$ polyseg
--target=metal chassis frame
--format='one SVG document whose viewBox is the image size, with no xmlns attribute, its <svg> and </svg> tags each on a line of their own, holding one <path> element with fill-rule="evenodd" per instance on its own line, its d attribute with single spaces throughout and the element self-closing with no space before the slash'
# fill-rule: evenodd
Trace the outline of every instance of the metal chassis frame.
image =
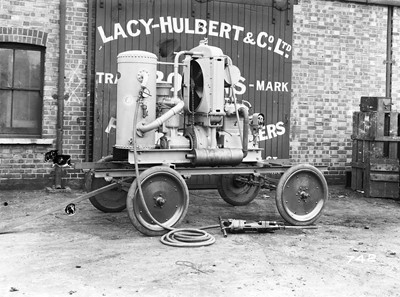
<svg viewBox="0 0 400 297">
<path fill-rule="evenodd" d="M 160 164 L 139 164 L 139 171 L 141 172 L 151 167 L 158 166 L 167 166 L 172 168 L 182 175 L 185 178 L 190 178 L 191 176 L 208 175 L 208 176 L 215 175 L 235 174 L 242 175 L 247 175 L 251 174 L 257 176 L 265 174 L 275 174 L 282 173 L 292 166 L 288 159 L 281 159 L 279 160 L 270 160 L 249 164 L 243 163 L 237 166 L 195 167 L 186 167 L 168 163 Z M 80 169 L 84 171 L 93 171 L 95 178 L 111 178 L 132 177 L 136 176 L 134 166 L 126 162 L 114 162 L 102 163 L 84 162 L 75 164 L 75 169 Z M 322 171 L 327 170 L 327 167 L 323 166 L 317 166 L 318 169 Z"/>
</svg>

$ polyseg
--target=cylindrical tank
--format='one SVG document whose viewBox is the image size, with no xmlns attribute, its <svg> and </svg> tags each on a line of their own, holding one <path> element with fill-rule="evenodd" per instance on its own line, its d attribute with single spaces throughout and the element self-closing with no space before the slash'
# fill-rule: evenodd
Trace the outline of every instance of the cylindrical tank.
<svg viewBox="0 0 400 297">
<path fill-rule="evenodd" d="M 118 68 L 118 73 L 119 77 L 117 87 L 117 116 L 116 139 L 116 147 L 122 149 L 130 149 L 134 146 L 132 142 L 133 136 L 133 121 L 137 106 L 139 108 L 138 115 L 138 119 L 137 123 L 146 124 L 156 120 L 156 83 L 157 57 L 154 53 L 133 50 L 120 53 L 117 58 Z M 137 147 L 140 149 L 150 149 L 155 147 L 155 131 L 148 131 L 143 135 L 136 137 L 137 141 Z M 137 103 L 139 92 L 143 89 L 144 98 L 140 105 Z"/>
</svg>

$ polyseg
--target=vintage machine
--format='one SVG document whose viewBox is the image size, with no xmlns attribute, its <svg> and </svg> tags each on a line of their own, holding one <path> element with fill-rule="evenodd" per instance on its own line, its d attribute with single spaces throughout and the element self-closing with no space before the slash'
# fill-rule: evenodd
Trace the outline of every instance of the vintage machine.
<svg viewBox="0 0 400 297">
<path fill-rule="evenodd" d="M 320 170 L 308 164 L 290 166 L 279 160 L 268 161 L 262 160 L 262 151 L 258 144 L 260 131 L 264 125 L 264 116 L 260 113 L 250 113 L 250 103 L 236 99 L 234 86 L 239 81 L 240 71 L 220 49 L 204 42 L 193 49 L 176 53 L 174 63 L 170 64 L 174 71 L 174 84 L 156 83 L 157 55 L 142 51 L 129 51 L 118 54 L 118 72 L 116 142 L 113 154 L 95 163 L 80 163 L 75 166 L 88 172 L 87 189 L 95 192 L 90 200 L 95 207 L 105 212 L 117 212 L 127 208 L 131 222 L 141 232 L 147 235 L 160 235 L 179 223 L 185 217 L 189 203 L 189 191 L 185 180 L 196 175 L 219 175 L 218 192 L 225 201 L 233 205 L 245 205 L 254 199 L 262 186 L 270 182 L 267 175 L 271 173 L 282 174 L 276 187 L 276 201 L 278 210 L 284 219 L 292 225 L 303 226 L 313 224 L 321 214 L 328 198 L 327 184 Z"/>
<path fill-rule="evenodd" d="M 87 172 L 86 187 L 89 192 L 68 202 L 64 212 L 70 215 L 75 213 L 75 204 L 88 198 L 95 207 L 104 212 L 120 212 L 126 208 L 132 224 L 142 233 L 150 236 L 163 235 L 161 242 L 175 246 L 196 246 L 212 244 L 216 239 L 201 229 L 175 229 L 187 213 L 189 202 L 189 191 L 185 180 L 197 175 L 218 175 L 218 191 L 223 200 L 232 205 L 241 206 L 250 203 L 264 186 L 276 189 L 276 206 L 283 219 L 295 228 L 312 225 L 320 216 L 328 198 L 327 183 L 321 171 L 310 164 L 289 165 L 283 160 L 263 160 L 259 142 L 260 132 L 264 125 L 264 116 L 260 113 L 250 113 L 250 103 L 236 99 L 234 86 L 239 81 L 240 71 L 220 49 L 204 42 L 191 50 L 176 53 L 174 63 L 169 64 L 174 70 L 174 85 L 156 82 L 157 56 L 151 53 L 142 51 L 129 51 L 118 54 L 118 71 L 116 140 L 113 155 L 105 157 L 97 162 L 78 163 L 74 166 Z M 219 226 L 223 232 L 264 232 L 286 228 L 281 223 L 265 221 L 251 222 L 244 220 L 220 220 Z M 0 230 L 0 234 L 11 232 L 15 228 L 53 212 L 60 207 L 56 206 L 45 210 L 21 222 L 15 222 Z M 46 160 L 53 160 L 54 166 L 70 165 L 68 156 L 52 151 L 46 154 Z M 269 174 L 282 174 L 276 183 Z"/>
</svg>

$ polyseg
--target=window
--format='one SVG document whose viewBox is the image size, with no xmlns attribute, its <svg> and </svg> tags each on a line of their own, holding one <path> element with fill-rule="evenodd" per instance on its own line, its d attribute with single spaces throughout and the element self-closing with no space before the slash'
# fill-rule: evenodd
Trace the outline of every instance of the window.
<svg viewBox="0 0 400 297">
<path fill-rule="evenodd" d="M 0 43 L 0 137 L 37 137 L 41 136 L 42 122 L 42 102 L 44 71 L 44 47 L 32 45 L 28 45 L 16 43 Z"/>
</svg>

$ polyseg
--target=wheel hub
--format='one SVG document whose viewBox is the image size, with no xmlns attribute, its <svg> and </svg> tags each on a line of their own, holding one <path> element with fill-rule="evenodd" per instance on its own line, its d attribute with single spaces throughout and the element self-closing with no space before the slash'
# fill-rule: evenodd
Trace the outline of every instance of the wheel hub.
<svg viewBox="0 0 400 297">
<path fill-rule="evenodd" d="M 164 199 L 160 194 L 158 197 L 154 197 L 155 203 L 155 207 L 159 207 L 161 208 L 165 205 L 166 201 L 165 197 Z"/>
<path fill-rule="evenodd" d="M 302 201 L 307 202 L 305 201 L 311 197 L 311 196 L 308 192 L 307 193 L 308 189 L 307 187 L 302 188 L 304 187 L 299 187 L 299 191 L 296 194 L 296 196 L 300 196 L 299 197 Z"/>
</svg>

